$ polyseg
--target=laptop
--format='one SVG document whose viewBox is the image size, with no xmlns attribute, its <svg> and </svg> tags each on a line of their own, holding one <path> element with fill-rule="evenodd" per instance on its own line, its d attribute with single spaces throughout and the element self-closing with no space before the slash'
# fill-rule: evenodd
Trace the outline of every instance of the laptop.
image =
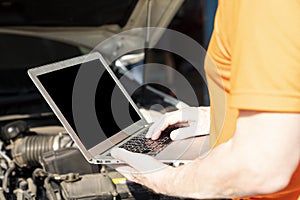
<svg viewBox="0 0 300 200">
<path fill-rule="evenodd" d="M 208 140 L 201 137 L 192 138 L 184 140 L 171 141 L 167 132 L 162 135 L 159 140 L 153 141 L 144 137 L 150 125 L 143 116 L 122 84 L 122 78 L 118 79 L 100 53 L 96 52 L 89 54 L 73 58 L 59 62 L 27 70 L 30 77 L 55 114 L 88 162 L 95 164 L 121 164 L 121 161 L 111 157 L 110 152 L 114 147 L 121 147 L 133 152 L 148 154 L 166 163 L 186 163 L 196 158 L 202 153 L 208 149 Z"/>
</svg>

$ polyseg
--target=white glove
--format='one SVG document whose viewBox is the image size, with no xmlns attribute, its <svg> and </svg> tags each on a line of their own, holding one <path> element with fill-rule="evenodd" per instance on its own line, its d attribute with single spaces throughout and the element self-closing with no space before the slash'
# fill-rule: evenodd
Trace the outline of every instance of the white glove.
<svg viewBox="0 0 300 200">
<path fill-rule="evenodd" d="M 178 129 L 172 131 L 170 135 L 172 140 L 176 140 L 183 139 L 196 136 L 205 135 L 209 134 L 210 130 L 210 107 L 188 107 L 176 111 L 167 113 L 154 123 L 149 129 L 147 135 L 146 133 L 146 138 L 150 138 L 154 140 L 158 139 L 163 131 L 170 126 Z"/>
</svg>

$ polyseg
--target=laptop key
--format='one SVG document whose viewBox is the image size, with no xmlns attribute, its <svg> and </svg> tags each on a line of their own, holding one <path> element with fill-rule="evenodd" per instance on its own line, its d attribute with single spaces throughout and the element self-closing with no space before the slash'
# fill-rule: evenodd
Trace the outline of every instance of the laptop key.
<svg viewBox="0 0 300 200">
<path fill-rule="evenodd" d="M 147 131 L 144 132 L 132 138 L 128 141 L 120 146 L 120 148 L 123 148 L 129 151 L 137 153 L 142 153 L 150 155 L 155 155 L 157 154 L 165 148 L 172 140 L 167 136 L 162 137 L 157 140 L 153 140 L 145 138 L 145 135 Z"/>
</svg>

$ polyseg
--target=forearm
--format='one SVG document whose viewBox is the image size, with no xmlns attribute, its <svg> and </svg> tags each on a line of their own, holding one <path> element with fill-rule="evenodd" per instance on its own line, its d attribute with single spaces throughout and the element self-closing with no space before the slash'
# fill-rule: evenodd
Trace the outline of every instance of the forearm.
<svg viewBox="0 0 300 200">
<path fill-rule="evenodd" d="M 300 114 L 282 113 L 264 113 L 240 112 L 235 134 L 233 138 L 227 142 L 211 150 L 205 157 L 197 159 L 185 165 L 175 168 L 165 165 L 152 157 L 146 155 L 133 153 L 120 149 L 110 152 L 116 158 L 124 161 L 130 165 L 118 168 L 128 179 L 144 185 L 152 189 L 156 192 L 174 196 L 203 199 L 212 198 L 224 198 L 241 197 L 259 194 L 269 194 L 279 191 L 287 186 L 295 170 L 299 164 L 300 156 L 300 149 L 294 147 L 298 147 L 300 142 L 300 136 L 299 132 L 300 128 Z"/>
<path fill-rule="evenodd" d="M 185 197 L 201 199 L 218 198 L 231 198 L 239 196 L 245 196 L 250 195 L 249 191 L 245 192 L 243 188 L 249 188 L 250 184 L 249 183 L 253 181 L 252 175 L 245 173 L 248 177 L 243 176 L 243 180 L 239 179 L 240 170 L 241 170 L 234 159 L 230 159 L 230 142 L 225 144 L 221 145 L 210 152 L 206 157 L 197 159 L 188 164 L 173 169 L 170 173 L 172 173 L 171 178 L 173 179 L 167 182 L 173 183 L 169 186 L 171 191 L 176 191 L 176 196 L 180 196 Z"/>
<path fill-rule="evenodd" d="M 167 188 L 174 191 L 179 196 L 195 198 L 228 198 L 250 196 L 248 195 L 267 194 L 276 192 L 287 186 L 292 175 L 299 163 L 300 152 L 299 148 L 294 148 L 299 145 L 300 139 L 299 133 L 300 127 L 299 123 L 300 116 L 295 114 L 263 114 L 250 116 L 239 119 L 235 136 L 228 142 L 218 146 L 208 153 L 206 157 L 197 159 L 186 165 L 171 170 L 171 180 L 167 181 L 173 185 Z M 280 168 L 280 173 L 277 172 Z"/>
<path fill-rule="evenodd" d="M 172 180 L 167 180 L 169 183 L 170 194 L 176 192 L 175 196 L 188 197 L 198 199 L 221 198 L 229 198 L 242 197 L 261 193 L 258 187 L 263 187 L 264 177 L 260 172 L 250 166 L 232 152 L 232 147 L 230 142 L 217 147 L 213 150 L 204 158 L 197 159 L 188 164 L 173 169 L 170 176 Z"/>
</svg>

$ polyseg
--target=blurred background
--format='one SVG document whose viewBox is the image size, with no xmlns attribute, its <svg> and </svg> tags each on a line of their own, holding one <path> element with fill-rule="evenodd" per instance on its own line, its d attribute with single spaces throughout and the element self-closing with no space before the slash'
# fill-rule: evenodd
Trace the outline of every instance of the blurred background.
<svg viewBox="0 0 300 200">
<path fill-rule="evenodd" d="M 87 0 L 46 0 L 42 1 L 34 0 L 0 0 L 0 199 L 114 199 L 168 199 L 168 197 L 158 195 L 136 184 L 126 182 L 121 175 L 101 165 L 90 165 L 82 156 L 28 76 L 26 71 L 30 68 L 59 61 L 89 53 L 101 42 L 121 32 L 141 27 L 160 27 L 175 30 L 190 37 L 199 43 L 203 48 L 207 48 L 213 27 L 214 17 L 217 5 L 217 0 Z M 141 109 L 152 109 L 161 113 L 178 109 L 181 102 L 193 106 L 208 106 L 210 102 L 207 87 L 199 72 L 189 62 L 174 53 L 153 48 L 147 48 L 147 34 L 129 35 L 121 41 L 114 41 L 99 50 L 108 61 L 116 75 L 120 77 L 129 71 L 128 84 L 136 84 L 138 88 L 131 97 Z M 148 68 L 141 68 L 132 71 L 136 66 L 149 63 L 157 63 L 166 65 L 171 67 L 181 74 L 191 85 L 197 97 L 197 104 L 180 94 L 182 91 L 172 73 Z M 109 60 L 121 49 L 127 45 L 136 45 L 141 44 L 146 47 L 125 55 L 113 60 Z M 150 80 L 157 83 L 167 81 L 172 87 L 156 84 L 146 85 L 142 83 Z M 162 35 L 158 34 L 149 38 L 160 42 Z"/>
</svg>

